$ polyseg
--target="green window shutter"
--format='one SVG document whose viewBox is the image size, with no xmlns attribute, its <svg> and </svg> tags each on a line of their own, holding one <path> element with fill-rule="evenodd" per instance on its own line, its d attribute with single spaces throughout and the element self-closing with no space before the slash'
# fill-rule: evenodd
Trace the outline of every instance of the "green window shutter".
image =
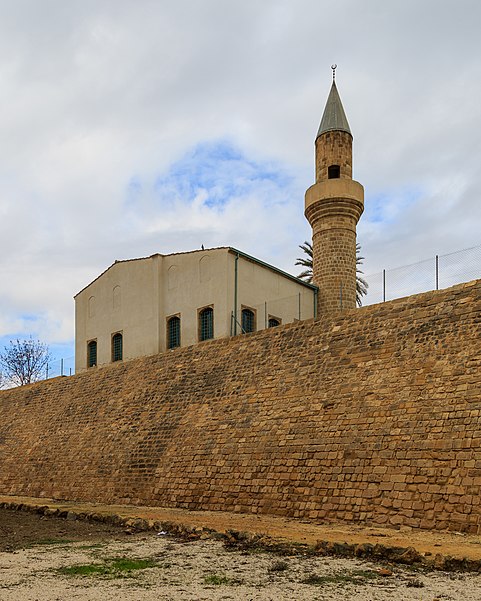
<svg viewBox="0 0 481 601">
<path fill-rule="evenodd" d="M 246 333 L 255 332 L 255 315 L 253 311 L 249 309 L 242 309 L 242 331 Z"/>
<path fill-rule="evenodd" d="M 199 335 L 200 341 L 211 339 L 214 337 L 214 331 L 213 324 L 214 312 L 212 308 L 208 307 L 199 312 Z"/>
<path fill-rule="evenodd" d="M 95 341 L 90 341 L 88 344 L 87 352 L 88 360 L 88 368 L 93 367 L 97 365 L 97 342 Z"/>
<path fill-rule="evenodd" d="M 181 321 L 179 317 L 175 316 L 169 319 L 167 328 L 168 332 L 168 345 L 167 345 L 169 349 L 175 348 L 180 346 L 180 331 Z"/>
<path fill-rule="evenodd" d="M 121 333 L 116 333 L 112 338 L 112 362 L 123 360 L 123 338 Z"/>
</svg>

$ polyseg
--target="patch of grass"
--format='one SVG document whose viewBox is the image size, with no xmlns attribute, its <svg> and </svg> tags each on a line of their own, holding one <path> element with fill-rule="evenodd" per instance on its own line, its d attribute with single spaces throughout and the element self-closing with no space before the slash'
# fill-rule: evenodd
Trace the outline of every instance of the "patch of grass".
<svg viewBox="0 0 481 601">
<path fill-rule="evenodd" d="M 379 577 L 379 575 L 377 572 L 370 570 L 355 570 L 351 571 L 351 576 L 365 579 L 375 579 Z"/>
<path fill-rule="evenodd" d="M 270 565 L 268 569 L 268 572 L 274 573 L 275 572 L 282 572 L 288 570 L 289 567 L 287 562 L 279 560 Z"/>
<path fill-rule="evenodd" d="M 317 586 L 327 584 L 365 584 L 367 580 L 369 580 L 379 577 L 375 572 L 368 570 L 354 570 L 350 572 L 338 572 L 324 576 L 320 576 L 316 574 L 309 574 L 306 578 L 301 581 L 304 584 L 314 585 Z"/>
<path fill-rule="evenodd" d="M 64 539 L 58 538 L 60 539 L 52 538 L 48 538 L 46 539 L 40 539 L 31 543 L 28 547 L 37 546 L 44 546 L 63 545 L 70 544 L 75 542 L 69 539 Z"/>
<path fill-rule="evenodd" d="M 216 585 L 214 586 L 235 584 L 238 582 L 232 579 L 231 579 L 224 574 L 217 574 L 213 573 L 205 576 L 203 580 L 205 585 Z"/>
<path fill-rule="evenodd" d="M 66 566 L 56 569 L 57 573 L 68 576 L 97 576 L 113 578 L 119 578 L 132 577 L 134 572 L 145 569 L 157 567 L 159 563 L 154 559 L 150 558 L 142 559 L 134 559 L 123 557 L 118 558 L 106 559 L 101 563 L 79 564 L 70 566 Z"/>
<path fill-rule="evenodd" d="M 93 543 L 95 544 L 83 545 L 79 546 L 78 549 L 81 550 L 94 550 L 99 549 L 104 547 L 104 544 L 102 543 Z"/>
</svg>

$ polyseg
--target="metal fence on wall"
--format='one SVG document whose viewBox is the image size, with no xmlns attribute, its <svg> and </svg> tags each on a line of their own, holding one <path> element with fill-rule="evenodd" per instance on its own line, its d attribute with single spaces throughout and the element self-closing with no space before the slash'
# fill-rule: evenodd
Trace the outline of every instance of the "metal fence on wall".
<svg viewBox="0 0 481 601">
<path fill-rule="evenodd" d="M 45 373 L 45 379 L 49 379 L 55 377 L 72 375 L 75 373 L 75 360 L 74 356 L 65 358 L 55 359 L 49 362 L 46 368 Z"/>
<path fill-rule="evenodd" d="M 369 275 L 363 277 L 369 283 L 368 293 L 363 299 L 363 305 L 370 305 L 423 292 L 445 288 L 481 277 L 481 245 L 443 255 L 439 255 L 419 262 Z"/>
<path fill-rule="evenodd" d="M 231 330 L 230 334 L 234 335 L 243 333 L 242 320 L 242 309 L 244 308 L 252 311 L 255 316 L 255 326 L 253 331 L 257 331 L 266 328 L 271 327 L 274 322 L 278 325 L 309 319 L 314 317 L 316 309 L 316 298 L 314 290 L 308 289 L 304 291 L 290 296 L 266 300 L 257 304 L 248 303 L 241 295 L 239 299 L 239 305 L 237 315 L 234 310 L 231 313 Z"/>
<path fill-rule="evenodd" d="M 363 306 L 387 301 L 423 292 L 445 288 L 475 279 L 481 278 L 481 245 L 442 255 L 438 255 L 422 261 L 369 275 L 362 275 L 369 285 L 367 295 L 362 298 Z M 251 306 L 256 316 L 256 331 L 270 326 L 269 319 L 277 320 L 280 324 L 308 319 L 314 317 L 316 302 L 313 292 L 307 289 L 304 293 L 264 302 L 258 305 Z M 75 363 L 74 356 L 50 360 L 42 379 L 71 375 L 75 373 Z M 231 333 L 242 333 L 242 302 L 236 316 L 232 311 L 231 322 Z M 4 381 L 2 387 L 8 387 L 8 383 Z"/>
<path fill-rule="evenodd" d="M 69 376 L 75 374 L 75 360 L 74 356 L 64 358 L 54 359 L 50 360 L 36 381 L 49 379 L 64 376 Z M 4 376 L 0 378 L 0 389 L 4 389 L 14 387 L 18 385 Z"/>
</svg>

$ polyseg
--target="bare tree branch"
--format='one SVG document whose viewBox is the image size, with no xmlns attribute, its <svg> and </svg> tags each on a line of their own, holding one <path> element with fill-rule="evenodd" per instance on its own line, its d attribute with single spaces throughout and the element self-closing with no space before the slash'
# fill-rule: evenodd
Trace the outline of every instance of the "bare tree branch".
<svg viewBox="0 0 481 601">
<path fill-rule="evenodd" d="M 0 353 L 0 368 L 2 369 L 3 381 L 13 385 L 22 386 L 43 379 L 47 365 L 51 358 L 49 351 L 48 346 L 40 341 L 30 338 L 25 340 L 10 341 L 9 345 L 4 347 L 4 351 Z"/>
</svg>

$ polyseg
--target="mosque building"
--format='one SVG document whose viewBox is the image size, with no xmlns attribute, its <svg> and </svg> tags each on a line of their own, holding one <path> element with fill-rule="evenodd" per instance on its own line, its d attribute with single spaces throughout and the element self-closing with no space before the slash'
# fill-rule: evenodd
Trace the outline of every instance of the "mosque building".
<svg viewBox="0 0 481 601">
<path fill-rule="evenodd" d="M 363 211 L 363 186 L 352 179 L 352 136 L 336 85 L 334 66 L 332 84 L 315 142 L 315 165 L 316 181 L 307 191 L 305 197 L 305 214 L 313 231 L 313 284 L 308 283 L 232 247 L 224 247 L 117 261 L 75 296 L 75 370 L 79 372 L 109 363 L 154 354 L 219 338 L 248 333 L 356 307 L 356 225 Z"/>
</svg>

